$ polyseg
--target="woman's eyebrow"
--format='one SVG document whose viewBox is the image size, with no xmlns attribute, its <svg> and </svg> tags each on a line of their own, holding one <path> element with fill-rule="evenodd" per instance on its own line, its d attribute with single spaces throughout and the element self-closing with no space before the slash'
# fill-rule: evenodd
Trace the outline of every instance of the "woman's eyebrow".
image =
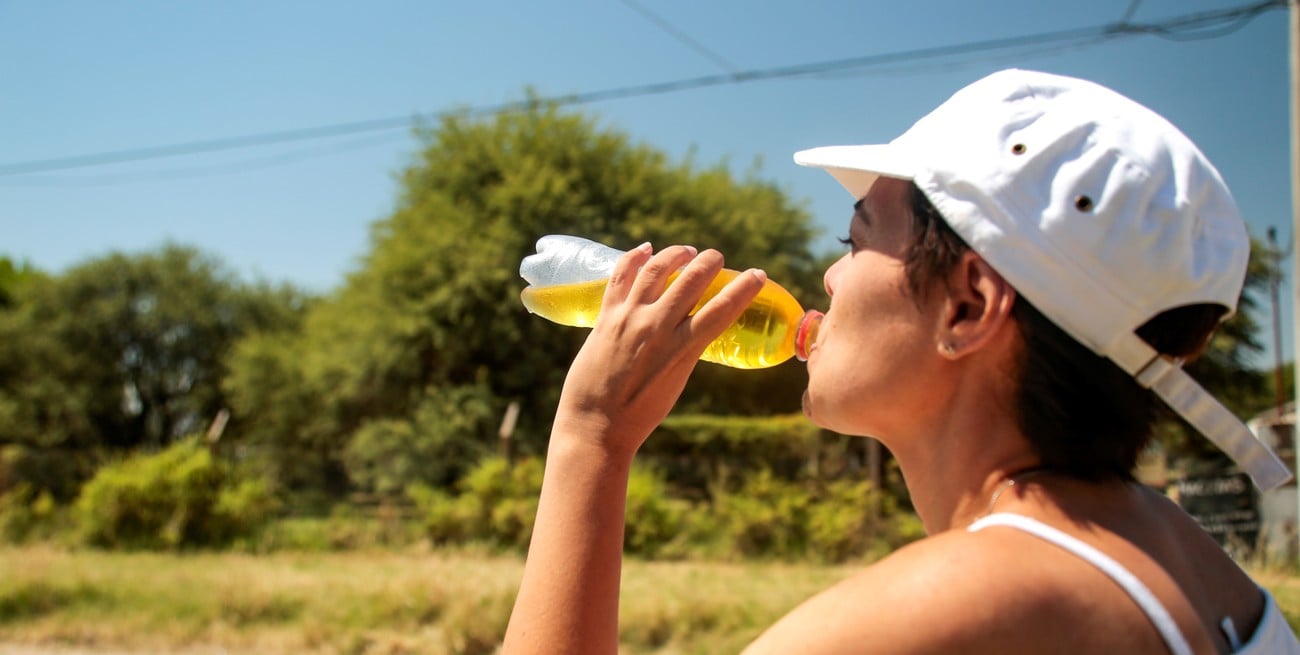
<svg viewBox="0 0 1300 655">
<path fill-rule="evenodd" d="M 865 204 L 865 197 L 855 202 L 853 206 L 854 210 L 854 216 L 861 219 L 867 226 L 871 225 L 871 216 Z"/>
</svg>

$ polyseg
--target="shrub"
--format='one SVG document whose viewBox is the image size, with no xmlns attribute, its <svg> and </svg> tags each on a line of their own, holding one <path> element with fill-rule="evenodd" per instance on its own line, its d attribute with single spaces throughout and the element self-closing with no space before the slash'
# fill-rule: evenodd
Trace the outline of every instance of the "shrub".
<svg viewBox="0 0 1300 655">
<path fill-rule="evenodd" d="M 468 471 L 490 448 L 483 435 L 492 434 L 492 420 L 496 415 L 491 400 L 491 391 L 484 385 L 429 389 L 412 418 L 372 420 L 364 423 L 347 444 L 343 454 L 343 463 L 352 482 L 363 491 L 389 497 L 399 497 L 408 486 L 418 484 L 436 487 L 449 485 Z"/>
<path fill-rule="evenodd" d="M 833 562 L 880 555 L 924 535 L 919 521 L 888 494 L 873 489 L 868 482 L 847 480 L 824 482 L 812 480 L 790 481 L 766 468 L 750 474 L 730 487 L 714 486 L 712 503 L 695 503 L 673 496 L 662 471 L 638 463 L 632 467 L 627 490 L 624 547 L 627 554 L 648 558 L 725 557 L 804 559 Z M 527 548 L 536 514 L 543 472 L 543 461 L 529 458 L 511 466 L 501 457 L 486 458 L 455 486 L 456 494 L 419 484 L 407 489 L 422 518 L 426 536 L 434 545 L 480 543 L 519 552 Z"/>
<path fill-rule="evenodd" d="M 691 506 L 685 501 L 669 497 L 663 475 L 656 470 L 634 464 L 628 484 L 625 527 L 624 548 L 627 553 L 648 557 L 664 555 L 680 556 L 680 548 L 690 538 L 685 518 Z M 665 548 L 671 545 L 676 546 L 676 550 L 670 554 Z"/>
<path fill-rule="evenodd" d="M 66 514 L 48 491 L 37 491 L 23 483 L 0 496 L 0 540 L 10 543 L 21 543 L 35 539 L 49 539 L 64 528 Z"/>
<path fill-rule="evenodd" d="M 161 549 L 226 544 L 261 527 L 275 510 L 275 501 L 264 481 L 241 476 L 230 466 L 212 457 L 208 450 L 187 438 L 156 454 L 135 456 L 103 468 L 84 486 L 76 505 L 77 518 L 83 541 L 95 546 Z"/>
<path fill-rule="evenodd" d="M 427 536 L 434 545 L 480 542 L 511 550 L 522 551 L 527 549 L 536 515 L 544 465 L 540 459 L 524 459 L 510 466 L 503 458 L 493 457 L 484 460 L 456 485 L 458 495 L 423 485 L 413 485 L 407 491 L 423 518 Z M 690 535 L 684 526 L 689 505 L 686 501 L 670 498 L 662 474 L 639 465 L 633 467 L 628 488 L 625 533 L 625 549 L 628 553 L 646 557 L 655 557 L 667 553 L 670 545 L 675 549 L 671 554 L 680 555 Z"/>
<path fill-rule="evenodd" d="M 26 444 L 12 444 L 0 447 L 0 493 L 6 493 L 21 487 L 26 488 L 36 497 L 47 492 L 57 504 L 64 505 L 74 500 L 81 484 L 92 475 L 99 461 L 99 451 L 89 448 L 42 447 Z M 4 425 L 3 412 L 0 412 L 0 425 Z"/>
<path fill-rule="evenodd" d="M 737 492 L 720 492 L 715 495 L 714 508 L 719 520 L 725 527 L 725 534 L 734 553 L 746 556 L 767 555 L 786 559 L 803 555 L 807 544 L 808 511 L 813 497 L 804 486 L 779 479 L 767 468 L 747 477 Z"/>
<path fill-rule="evenodd" d="M 653 462 L 674 490 L 699 498 L 707 497 L 709 488 L 726 482 L 730 471 L 746 470 L 760 461 L 780 478 L 794 479 L 807 469 L 818 453 L 821 430 L 800 414 L 763 417 L 696 415 L 670 415 L 646 442 L 638 455 L 639 460 Z"/>
<path fill-rule="evenodd" d="M 881 494 L 873 490 L 868 482 L 861 481 L 839 480 L 826 485 L 817 501 L 811 505 L 808 514 L 808 535 L 811 555 L 818 559 L 831 562 L 840 562 L 866 553 L 875 541 L 888 517 L 883 516 L 879 505 Z M 877 507 L 873 521 L 871 507 L 874 503 Z"/>
<path fill-rule="evenodd" d="M 827 482 L 806 481 L 798 483 L 782 480 L 767 469 L 748 476 L 735 492 L 715 491 L 714 519 L 721 529 L 714 536 L 724 541 L 723 550 L 749 557 L 803 558 L 835 563 L 862 557 L 875 558 L 924 536 L 923 526 L 914 514 L 901 508 L 894 496 L 873 489 L 867 481 L 842 480 Z"/>
<path fill-rule="evenodd" d="M 443 491 L 422 485 L 413 485 L 407 490 L 424 520 L 427 535 L 434 544 L 480 541 L 512 550 L 525 550 L 532 534 L 544 468 L 542 460 L 530 458 L 511 464 L 501 457 L 489 457 L 484 460 L 456 485 L 460 493 L 454 497 Z"/>
</svg>

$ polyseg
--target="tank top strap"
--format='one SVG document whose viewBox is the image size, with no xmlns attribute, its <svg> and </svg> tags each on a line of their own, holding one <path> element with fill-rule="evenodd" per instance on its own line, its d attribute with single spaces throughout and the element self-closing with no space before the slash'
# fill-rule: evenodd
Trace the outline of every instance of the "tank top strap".
<svg viewBox="0 0 1300 655">
<path fill-rule="evenodd" d="M 1115 560 L 1094 547 L 1058 529 L 1026 516 L 1009 513 L 995 513 L 979 519 L 969 526 L 968 532 L 976 532 L 991 527 L 1008 527 L 1026 532 L 1064 549 L 1098 568 L 1120 586 L 1134 601 L 1154 625 L 1173 655 L 1193 655 L 1191 648 L 1167 610 L 1145 584 Z"/>
</svg>

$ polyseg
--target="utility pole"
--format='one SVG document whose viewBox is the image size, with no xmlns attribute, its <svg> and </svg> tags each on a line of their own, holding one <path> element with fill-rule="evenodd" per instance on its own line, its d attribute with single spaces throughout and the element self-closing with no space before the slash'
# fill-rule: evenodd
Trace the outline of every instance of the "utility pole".
<svg viewBox="0 0 1300 655">
<path fill-rule="evenodd" d="M 1282 326 L 1280 304 L 1280 288 L 1282 276 L 1282 261 L 1288 257 L 1290 253 L 1283 253 L 1278 244 L 1276 227 L 1270 226 L 1267 230 L 1268 251 L 1267 256 L 1270 263 L 1269 278 L 1270 303 L 1273 328 L 1273 352 L 1274 356 L 1275 418 L 1279 423 L 1282 419 L 1287 398 L 1284 381 L 1282 350 Z"/>
<path fill-rule="evenodd" d="M 1290 119 L 1292 219 L 1292 252 L 1297 254 L 1292 257 L 1293 362 L 1300 359 L 1294 355 L 1300 347 L 1300 318 L 1297 314 L 1297 309 L 1300 305 L 1300 251 L 1295 248 L 1300 239 L 1300 11 L 1299 0 L 1290 0 L 1289 5 L 1289 23 Z M 1292 425 L 1292 443 L 1295 456 L 1295 471 L 1300 471 L 1300 448 L 1297 443 L 1297 425 Z M 1294 413 L 1300 415 L 1300 384 L 1297 384 L 1297 400 Z M 1300 519 L 1300 484 L 1297 484 L 1297 518 Z"/>
</svg>

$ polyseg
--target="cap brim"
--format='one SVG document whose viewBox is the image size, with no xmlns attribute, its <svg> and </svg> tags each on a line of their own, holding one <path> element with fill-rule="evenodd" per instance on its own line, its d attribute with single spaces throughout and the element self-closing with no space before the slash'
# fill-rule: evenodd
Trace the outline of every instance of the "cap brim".
<svg viewBox="0 0 1300 655">
<path fill-rule="evenodd" d="M 914 178 L 920 168 L 893 144 L 829 146 L 795 152 L 794 160 L 798 165 L 823 168 L 831 175 L 856 199 L 861 199 L 880 176 L 909 180 Z"/>
</svg>

